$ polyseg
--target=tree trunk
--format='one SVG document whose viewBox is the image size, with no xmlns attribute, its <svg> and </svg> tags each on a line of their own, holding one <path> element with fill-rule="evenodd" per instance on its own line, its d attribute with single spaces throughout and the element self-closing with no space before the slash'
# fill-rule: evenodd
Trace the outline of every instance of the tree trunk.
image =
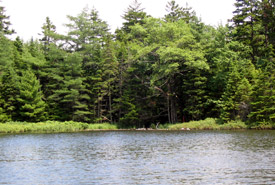
<svg viewBox="0 0 275 185">
<path fill-rule="evenodd" d="M 111 96 L 110 83 L 108 89 L 109 93 L 108 91 L 109 97 L 109 108 L 110 122 L 113 123 L 112 112 L 112 97 Z"/>
<path fill-rule="evenodd" d="M 175 123 L 177 122 L 177 118 L 176 103 L 175 95 L 172 85 L 171 81 L 172 82 L 174 81 L 170 80 L 169 79 L 168 86 L 168 92 L 167 99 L 168 113 L 168 117 L 169 123 Z"/>
</svg>

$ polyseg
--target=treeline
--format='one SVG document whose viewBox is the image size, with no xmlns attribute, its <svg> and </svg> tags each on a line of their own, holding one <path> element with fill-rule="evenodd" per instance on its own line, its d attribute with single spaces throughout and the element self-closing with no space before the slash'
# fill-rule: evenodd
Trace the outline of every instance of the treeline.
<svg viewBox="0 0 275 185">
<path fill-rule="evenodd" d="M 66 25 L 69 32 L 65 35 L 57 33 L 55 26 L 48 17 L 42 27 L 40 39 L 23 42 L 18 36 L 15 40 L 11 40 L 7 37 L 15 32 L 10 29 L 9 17 L 5 13 L 4 7 L 0 7 L 0 122 L 15 121 L 22 121 L 35 122 L 47 120 L 64 121 L 75 121 L 91 123 L 99 123 L 104 122 L 117 123 L 125 127 L 138 127 L 147 126 L 152 123 L 173 123 L 204 119 L 210 117 L 219 119 L 221 124 L 233 120 L 240 120 L 246 122 L 250 127 L 269 124 L 275 125 L 275 66 L 274 48 L 275 44 L 275 2 L 271 0 L 236 0 L 234 15 L 226 26 L 214 27 L 204 24 L 190 7 L 181 7 L 173 0 L 166 5 L 167 14 L 161 20 L 148 15 L 136 0 L 123 15 L 124 22 L 122 27 L 112 34 L 106 22 L 100 19 L 98 12 L 94 9 L 85 8 L 78 16 L 68 16 L 70 23 Z"/>
</svg>

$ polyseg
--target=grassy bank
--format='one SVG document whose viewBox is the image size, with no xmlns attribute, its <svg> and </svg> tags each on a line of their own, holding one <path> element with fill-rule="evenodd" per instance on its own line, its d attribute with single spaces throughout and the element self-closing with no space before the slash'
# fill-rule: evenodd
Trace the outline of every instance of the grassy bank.
<svg viewBox="0 0 275 185">
<path fill-rule="evenodd" d="M 199 121 L 193 121 L 184 123 L 174 124 L 168 125 L 167 128 L 169 130 L 180 130 L 190 128 L 188 129 L 195 130 L 233 130 L 248 129 L 248 126 L 243 122 L 239 121 L 235 121 L 229 122 L 225 124 L 217 124 L 216 120 L 212 118 L 207 118 L 207 119 Z"/>
<path fill-rule="evenodd" d="M 21 122 L 16 122 L 0 123 L 0 133 L 51 133 L 72 132 L 84 131 L 95 130 L 115 130 L 118 128 L 114 125 L 112 125 L 108 123 L 98 124 L 91 124 L 76 122 L 70 121 L 62 122 L 52 121 L 48 121 L 46 122 L 33 123 Z"/>
<path fill-rule="evenodd" d="M 78 122 L 68 121 L 64 122 L 52 121 L 48 121 L 44 122 L 34 123 L 20 122 L 16 122 L 0 123 L 0 133 L 50 133 L 73 132 L 88 131 L 101 130 L 121 130 L 117 125 L 113 124 L 106 123 L 98 124 L 91 124 Z M 158 125 L 158 129 L 153 123 L 151 126 L 152 129 L 165 130 L 184 130 L 188 129 L 193 130 L 232 130 L 251 129 L 243 122 L 239 121 L 235 121 L 229 122 L 225 124 L 218 124 L 215 119 L 211 118 L 207 118 L 207 119 L 199 121 L 193 121 L 184 123 L 174 124 L 164 124 Z M 263 124 L 256 127 L 252 127 L 252 129 L 274 129 L 274 126 L 267 124 Z"/>
</svg>

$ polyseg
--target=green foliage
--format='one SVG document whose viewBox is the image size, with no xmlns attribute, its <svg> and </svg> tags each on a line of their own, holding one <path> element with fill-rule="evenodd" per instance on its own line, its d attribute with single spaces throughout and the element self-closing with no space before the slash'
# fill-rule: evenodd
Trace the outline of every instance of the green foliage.
<svg viewBox="0 0 275 185">
<path fill-rule="evenodd" d="M 140 24 L 141 26 L 144 22 L 144 20 L 147 16 L 147 15 L 143 8 L 141 8 L 141 3 L 140 3 L 136 0 L 134 0 L 133 4 L 129 6 L 127 10 L 123 16 L 121 17 L 126 21 L 123 24 L 122 30 L 128 33 L 131 31 L 131 26 L 134 26 Z"/>
<path fill-rule="evenodd" d="M 2 75 L 6 67 L 11 65 L 12 63 L 12 52 L 13 54 L 12 42 L 9 40 L 0 32 L 0 76 Z"/>
<path fill-rule="evenodd" d="M 45 108 L 46 104 L 43 100 L 43 95 L 41 89 L 40 91 L 41 86 L 38 80 L 34 74 L 29 70 L 22 72 L 22 76 L 18 78 L 19 80 L 17 84 L 18 86 L 19 93 L 16 98 L 17 103 L 18 102 L 19 106 L 19 110 L 18 120 L 25 121 L 36 122 L 45 120 Z"/>
<path fill-rule="evenodd" d="M 53 94 L 49 96 L 50 102 L 54 101 L 57 102 L 60 111 L 58 115 L 61 120 L 85 121 L 88 121 L 90 113 L 87 109 L 88 106 L 85 102 L 89 100 L 89 96 L 87 95 L 85 87 L 83 83 L 83 79 L 82 75 L 83 73 L 81 67 L 81 63 L 82 59 L 81 56 L 76 53 L 68 54 L 64 60 L 60 65 L 59 72 L 57 79 L 59 83 L 59 88 L 53 90 Z"/>
<path fill-rule="evenodd" d="M 42 29 L 42 36 L 43 36 L 40 40 L 43 45 L 43 49 L 45 57 L 48 58 L 49 53 L 48 53 L 50 49 L 50 44 L 55 44 L 57 39 L 56 38 L 56 27 L 51 21 L 49 17 L 46 17 L 46 23 L 43 24 Z"/>
<path fill-rule="evenodd" d="M 18 37 L 13 41 L 5 36 L 14 33 L 9 28 L 10 24 L 9 17 L 5 15 L 4 7 L 0 7 L 0 122 L 17 121 L 26 121 L 37 122 L 42 120 L 63 121 L 78 121 L 91 123 L 117 123 L 120 128 L 134 128 L 149 127 L 151 123 L 160 123 L 159 128 L 169 128 L 162 123 L 175 123 L 182 121 L 186 123 L 171 128 L 189 127 L 196 129 L 226 129 L 245 128 L 244 121 L 251 128 L 274 128 L 275 120 L 274 78 L 275 38 L 274 15 L 275 5 L 273 1 L 237 0 L 235 4 L 236 8 L 230 26 L 221 26 L 215 27 L 203 24 L 191 7 L 181 7 L 173 0 L 167 3 L 167 15 L 162 18 L 155 18 L 148 16 L 137 0 L 129 7 L 123 15 L 124 22 L 121 29 L 117 29 L 115 34 L 110 34 L 107 23 L 99 18 L 99 13 L 94 9 L 85 8 L 76 16 L 69 16 L 68 33 L 64 35 L 56 34 L 56 28 L 48 17 L 42 27 L 41 39 L 24 42 Z M 40 131 L 44 129 L 54 131 L 81 130 L 89 127 L 88 125 L 75 123 L 76 127 L 62 123 L 45 125 L 41 123 L 29 126 L 22 124 L 13 127 L 16 132 L 27 131 L 33 127 Z M 108 124 L 89 125 L 90 129 L 97 128 L 109 128 Z M 216 119 L 224 124 L 216 124 Z M 208 117 L 216 118 L 203 120 Z"/>
<path fill-rule="evenodd" d="M 275 122 L 275 87 L 274 89 L 275 81 L 275 76 L 274 59 L 272 60 L 266 68 L 265 70 L 260 73 L 259 74 L 254 87 L 252 104 L 252 110 L 249 116 L 250 120 L 250 125 L 253 127 L 257 127 L 258 124 L 261 128 L 261 125 L 273 125 L 274 128 Z"/>
<path fill-rule="evenodd" d="M 16 98 L 19 93 L 18 86 L 18 77 L 16 73 L 11 66 L 10 68 L 7 68 L 1 79 L 1 87 L 0 85 L 1 93 L 1 97 L 0 95 L 1 100 L 0 100 L 2 112 L 3 116 L 2 121 L 8 121 L 12 119 L 15 120 L 18 109 L 18 103 Z"/>
<path fill-rule="evenodd" d="M 0 7 L 0 34 L 10 35 L 14 33 L 14 30 L 10 30 L 9 27 L 12 24 L 9 21 L 9 16 L 5 15 L 5 8 L 1 6 Z"/>
<path fill-rule="evenodd" d="M 52 121 L 49 121 L 45 122 L 32 123 L 22 122 L 8 122 L 4 124 L 0 123 L 0 133 L 53 133 L 72 132 L 83 131 L 87 129 L 88 129 L 89 125 L 87 123 L 75 122 L 71 121 L 61 122 Z"/>
<path fill-rule="evenodd" d="M 190 6 L 189 8 L 187 3 L 186 6 L 186 8 L 181 7 L 177 4 L 176 4 L 175 0 L 170 0 L 166 6 L 166 10 L 168 13 L 169 14 L 165 15 L 165 20 L 168 22 L 175 22 L 180 20 L 184 20 L 187 23 L 193 22 L 197 21 L 197 19 L 195 11 L 191 11 L 192 9 Z"/>
<path fill-rule="evenodd" d="M 90 130 L 116 130 L 118 129 L 117 126 L 109 123 L 102 123 L 98 124 L 89 124 L 87 129 Z"/>
<path fill-rule="evenodd" d="M 169 125 L 168 128 L 170 130 L 180 130 L 189 128 L 191 130 L 232 130 L 247 129 L 247 127 L 245 123 L 240 121 L 232 121 L 222 125 L 217 124 L 216 120 L 212 118 L 207 118 L 207 119 L 199 121 L 194 121 L 178 124 Z"/>
</svg>

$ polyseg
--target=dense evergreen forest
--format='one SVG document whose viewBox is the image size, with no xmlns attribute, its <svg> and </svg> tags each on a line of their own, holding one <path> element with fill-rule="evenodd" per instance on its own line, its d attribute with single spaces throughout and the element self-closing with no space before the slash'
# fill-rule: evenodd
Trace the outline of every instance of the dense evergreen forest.
<svg viewBox="0 0 275 185">
<path fill-rule="evenodd" d="M 100 19 L 99 14 L 95 9 L 84 8 L 77 16 L 67 16 L 70 23 L 66 25 L 69 31 L 66 35 L 57 33 L 55 24 L 47 17 L 41 28 L 40 39 L 24 42 L 18 37 L 13 40 L 8 38 L 17 30 L 11 30 L 9 17 L 5 12 L 5 7 L 0 6 L 0 122 L 17 121 L 35 122 L 49 120 L 64 121 L 68 120 L 91 123 L 98 123 L 107 122 L 120 124 L 124 127 L 141 127 L 153 123 L 173 123 L 210 118 L 216 118 L 220 120 L 220 124 L 233 120 L 240 120 L 251 126 L 270 124 L 275 125 L 275 0 L 236 0 L 233 16 L 226 26 L 215 27 L 204 24 L 190 6 L 182 7 L 172 0 L 166 6 L 167 14 L 162 18 L 154 18 L 146 13 L 139 2 L 134 1 L 123 14 L 123 26 L 112 34 L 106 22 Z"/>
</svg>

